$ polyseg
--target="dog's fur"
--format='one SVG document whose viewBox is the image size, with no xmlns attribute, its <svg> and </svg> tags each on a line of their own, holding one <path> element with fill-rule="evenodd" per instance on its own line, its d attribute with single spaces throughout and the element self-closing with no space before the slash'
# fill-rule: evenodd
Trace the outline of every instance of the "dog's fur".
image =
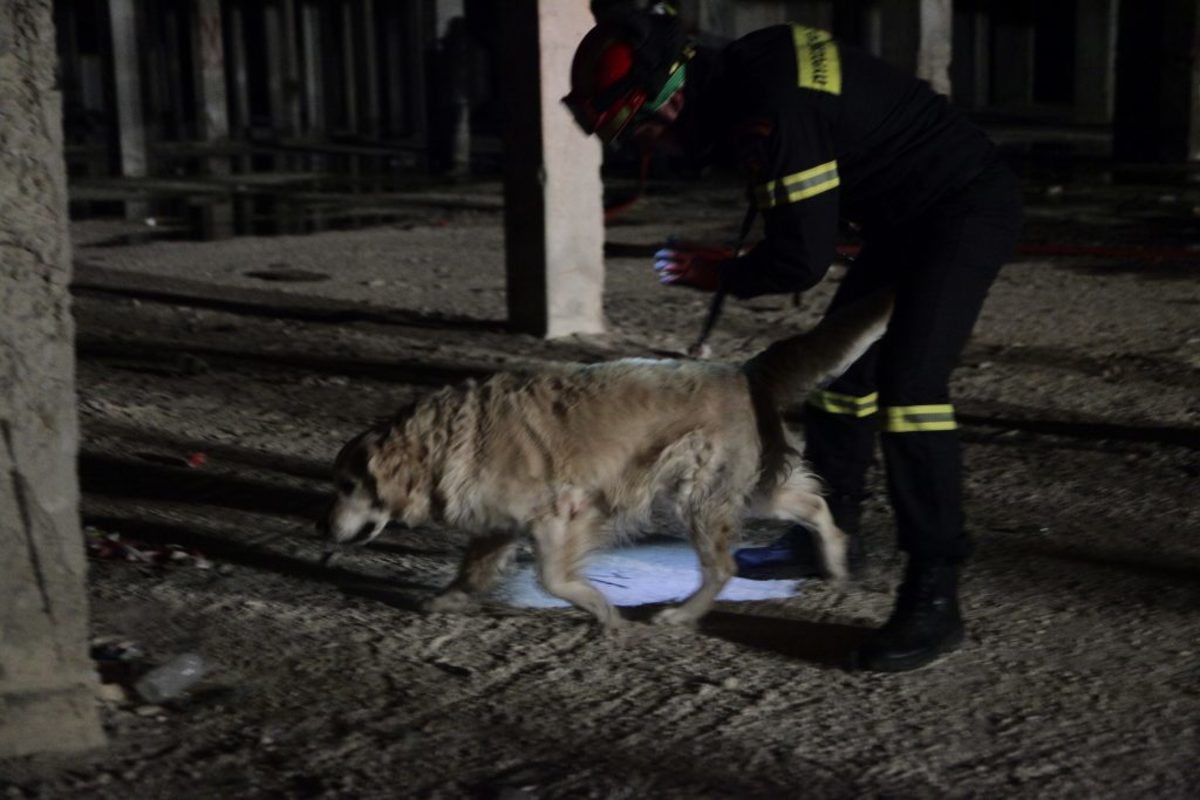
<svg viewBox="0 0 1200 800">
<path fill-rule="evenodd" d="M 532 535 L 542 584 L 550 593 L 594 614 L 605 626 L 621 622 L 619 614 L 579 570 L 585 555 L 602 543 L 612 517 L 645 514 L 656 496 L 669 497 L 688 528 L 704 574 L 700 588 L 680 605 L 659 613 L 656 622 L 691 623 L 704 614 L 735 570 L 731 551 L 744 516 L 800 522 L 817 532 L 828 574 L 839 579 L 846 575 L 845 536 L 834 524 L 816 481 L 786 438 L 779 410 L 851 364 L 883 331 L 891 311 L 891 295 L 871 297 L 822 322 L 808 333 L 778 342 L 742 366 L 696 361 L 634 359 L 591 365 L 548 369 L 534 375 L 499 374 L 482 383 L 443 389 L 344 445 L 334 465 L 337 496 L 325 526 L 332 543 L 364 544 L 379 534 L 391 519 L 415 526 L 434 520 L 472 532 L 457 579 L 427 607 L 437 611 L 458 609 L 495 577 L 521 532 Z"/>
</svg>

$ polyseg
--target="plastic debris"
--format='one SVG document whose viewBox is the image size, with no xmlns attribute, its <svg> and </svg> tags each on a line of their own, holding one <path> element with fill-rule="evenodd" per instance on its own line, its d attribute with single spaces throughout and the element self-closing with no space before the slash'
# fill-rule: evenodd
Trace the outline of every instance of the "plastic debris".
<svg viewBox="0 0 1200 800">
<path fill-rule="evenodd" d="M 149 703 L 158 704 L 176 697 L 180 695 L 205 675 L 206 666 L 202 657 L 193 653 L 186 653 L 177 656 L 148 672 L 137 681 L 134 687 L 139 696 Z"/>
<path fill-rule="evenodd" d="M 196 451 L 188 454 L 187 461 L 188 466 L 194 468 L 199 468 L 207 463 L 207 454 L 201 451 Z"/>
</svg>

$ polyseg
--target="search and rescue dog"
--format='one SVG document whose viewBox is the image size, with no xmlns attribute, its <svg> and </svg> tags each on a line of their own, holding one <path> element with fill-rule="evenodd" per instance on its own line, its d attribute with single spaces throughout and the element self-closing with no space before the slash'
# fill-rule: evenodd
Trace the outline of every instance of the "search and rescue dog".
<svg viewBox="0 0 1200 800">
<path fill-rule="evenodd" d="M 804 524 L 818 533 L 825 567 L 833 579 L 846 577 L 846 537 L 834 524 L 816 478 L 806 468 L 785 432 L 780 409 L 848 367 L 883 332 L 891 312 L 892 296 L 882 294 L 854 304 L 805 333 L 777 342 L 744 364 L 639 359 L 547 369 L 532 375 L 498 374 L 488 380 L 440 390 L 347 443 L 335 459 L 336 498 L 323 526 L 332 545 L 368 543 L 393 519 L 412 526 L 434 521 L 472 532 L 457 578 L 425 607 L 432 611 L 458 610 L 491 582 L 508 558 L 520 533 L 532 536 L 541 584 L 552 594 L 594 614 L 606 627 L 622 622 L 620 614 L 579 571 L 585 556 L 612 536 L 610 520 L 645 515 L 657 495 L 669 499 L 688 528 L 702 568 L 701 587 L 679 605 L 657 613 L 655 623 L 689 624 L 703 616 L 735 570 L 731 552 L 744 517 L 787 520 Z"/>
</svg>

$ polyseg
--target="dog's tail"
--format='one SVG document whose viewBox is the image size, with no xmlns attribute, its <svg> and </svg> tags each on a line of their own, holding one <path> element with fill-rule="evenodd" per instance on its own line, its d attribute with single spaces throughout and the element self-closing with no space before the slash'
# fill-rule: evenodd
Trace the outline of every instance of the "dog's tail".
<svg viewBox="0 0 1200 800">
<path fill-rule="evenodd" d="M 809 331 L 774 343 L 761 353 L 747 361 L 743 368 L 753 388 L 777 408 L 781 408 L 801 398 L 825 380 L 837 377 L 859 358 L 883 333 L 891 316 L 895 291 L 888 289 L 871 294 L 827 316 Z"/>
</svg>

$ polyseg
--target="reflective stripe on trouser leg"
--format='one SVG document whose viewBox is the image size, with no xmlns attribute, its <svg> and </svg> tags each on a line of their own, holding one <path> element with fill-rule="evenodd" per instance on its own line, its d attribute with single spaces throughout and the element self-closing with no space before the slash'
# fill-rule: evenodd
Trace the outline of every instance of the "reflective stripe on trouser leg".
<svg viewBox="0 0 1200 800">
<path fill-rule="evenodd" d="M 856 533 L 859 507 L 865 495 L 865 475 L 874 456 L 874 444 L 877 427 L 877 394 L 854 395 L 822 390 L 810 395 L 807 402 L 805 433 L 805 457 L 814 471 L 826 483 L 828 503 L 838 525 Z"/>
<path fill-rule="evenodd" d="M 896 517 L 899 548 L 919 560 L 954 563 L 966 559 L 972 547 L 964 529 L 961 449 L 952 407 L 949 403 L 884 407 L 884 429 L 881 446 L 887 470 L 889 492 Z"/>
</svg>

